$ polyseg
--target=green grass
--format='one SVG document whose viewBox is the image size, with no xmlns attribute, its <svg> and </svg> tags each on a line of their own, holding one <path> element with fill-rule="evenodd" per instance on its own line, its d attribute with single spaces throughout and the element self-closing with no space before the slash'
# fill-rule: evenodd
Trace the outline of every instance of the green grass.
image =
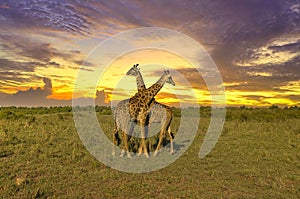
<svg viewBox="0 0 300 199">
<path fill-rule="evenodd" d="M 198 158 L 199 150 L 209 123 L 209 111 L 204 108 L 198 133 L 193 143 L 187 152 L 172 164 L 158 171 L 142 174 L 136 174 L 126 173 L 114 170 L 97 161 L 83 146 L 75 128 L 71 113 L 66 108 L 64 111 L 51 109 L 31 109 L 1 108 L 0 113 L 0 197 L 7 198 L 161 198 L 300 198 L 300 109 L 239 109 L 229 108 L 223 132 L 216 146 L 209 155 L 202 159 Z M 114 126 L 111 115 L 98 115 L 101 125 L 109 137 Z M 172 127 L 176 129 L 179 121 L 177 117 Z M 110 111 L 97 111 L 101 113 Z"/>
</svg>

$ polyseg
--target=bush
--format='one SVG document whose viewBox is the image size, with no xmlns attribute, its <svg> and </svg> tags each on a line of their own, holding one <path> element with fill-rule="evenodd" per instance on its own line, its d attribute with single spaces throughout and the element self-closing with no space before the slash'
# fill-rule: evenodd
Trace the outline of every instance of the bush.
<svg viewBox="0 0 300 199">
<path fill-rule="evenodd" d="M 15 112 L 8 110 L 1 110 L 0 113 L 0 119 L 17 119 L 22 117 L 25 115 L 21 112 Z"/>
</svg>

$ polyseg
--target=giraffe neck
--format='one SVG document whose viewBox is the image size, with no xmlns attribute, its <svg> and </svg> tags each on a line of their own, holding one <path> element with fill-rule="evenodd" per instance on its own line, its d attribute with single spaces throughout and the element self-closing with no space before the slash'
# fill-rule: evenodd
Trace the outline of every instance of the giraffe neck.
<svg viewBox="0 0 300 199">
<path fill-rule="evenodd" d="M 166 78 L 164 74 L 157 82 L 147 89 L 146 89 L 148 94 L 147 96 L 149 100 L 149 102 L 154 98 L 161 89 L 166 81 Z"/>
<path fill-rule="evenodd" d="M 139 71 L 137 77 L 136 75 L 136 80 L 138 91 L 146 90 L 145 84 L 143 80 L 143 78 L 140 72 Z"/>
</svg>

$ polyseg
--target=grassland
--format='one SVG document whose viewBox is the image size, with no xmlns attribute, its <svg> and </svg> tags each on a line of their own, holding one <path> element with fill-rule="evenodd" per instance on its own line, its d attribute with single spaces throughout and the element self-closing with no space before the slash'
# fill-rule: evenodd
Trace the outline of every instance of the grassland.
<svg viewBox="0 0 300 199">
<path fill-rule="evenodd" d="M 98 161 L 85 149 L 80 140 L 75 128 L 70 107 L 52 108 L 11 108 L 0 108 L 0 197 L 5 198 L 160 198 L 300 198 L 300 108 L 280 109 L 275 107 L 263 109 L 229 108 L 222 134 L 216 146 L 210 154 L 203 159 L 199 159 L 198 153 L 210 120 L 210 112 L 208 108 L 201 109 L 201 119 L 197 135 L 188 151 L 172 164 L 158 171 L 142 174 L 136 174 L 126 173 L 111 169 Z M 109 136 L 114 126 L 110 110 L 98 108 L 97 111 L 100 122 Z M 176 117 L 172 127 L 176 129 L 180 112 L 176 110 Z"/>
</svg>

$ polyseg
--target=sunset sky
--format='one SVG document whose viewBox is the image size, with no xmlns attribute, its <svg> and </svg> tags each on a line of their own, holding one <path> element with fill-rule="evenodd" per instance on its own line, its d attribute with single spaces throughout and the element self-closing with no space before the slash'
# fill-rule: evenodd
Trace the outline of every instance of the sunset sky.
<svg viewBox="0 0 300 199">
<path fill-rule="evenodd" d="M 208 52 L 218 68 L 221 74 L 226 92 L 226 100 L 227 106 L 269 106 L 273 105 L 286 106 L 300 105 L 300 2 L 296 0 L 222 0 L 210 1 L 198 0 L 192 1 L 168 0 L 141 1 L 135 0 L 121 1 L 37 0 L 1 0 L 0 8 L 0 106 L 36 106 L 71 105 L 74 87 L 79 70 L 84 71 L 87 76 L 93 76 L 97 70 L 105 70 L 101 79 L 95 89 L 84 91 L 77 97 L 83 99 L 93 97 L 97 97 L 101 105 L 107 105 L 112 100 L 119 100 L 128 98 L 136 92 L 135 78 L 124 75 L 133 64 L 139 63 L 147 88 L 161 76 L 163 69 L 169 69 L 177 86 L 166 85 L 157 96 L 157 100 L 165 104 L 176 105 L 180 99 L 182 103 L 191 105 L 194 103 L 191 91 L 196 98 L 196 103 L 203 105 L 210 105 L 210 94 L 199 72 L 192 67 L 188 61 L 177 55 L 164 51 L 145 49 L 121 55 L 109 66 L 100 65 L 102 57 L 94 57 L 90 54 L 96 46 L 110 37 L 116 34 L 136 28 L 147 27 L 161 27 L 177 31 L 190 37 L 196 41 Z M 152 38 L 144 35 L 145 39 L 125 41 L 132 45 L 136 42 L 164 42 L 171 38 Z M 184 78 L 189 81 L 189 86 L 181 82 Z"/>
</svg>

